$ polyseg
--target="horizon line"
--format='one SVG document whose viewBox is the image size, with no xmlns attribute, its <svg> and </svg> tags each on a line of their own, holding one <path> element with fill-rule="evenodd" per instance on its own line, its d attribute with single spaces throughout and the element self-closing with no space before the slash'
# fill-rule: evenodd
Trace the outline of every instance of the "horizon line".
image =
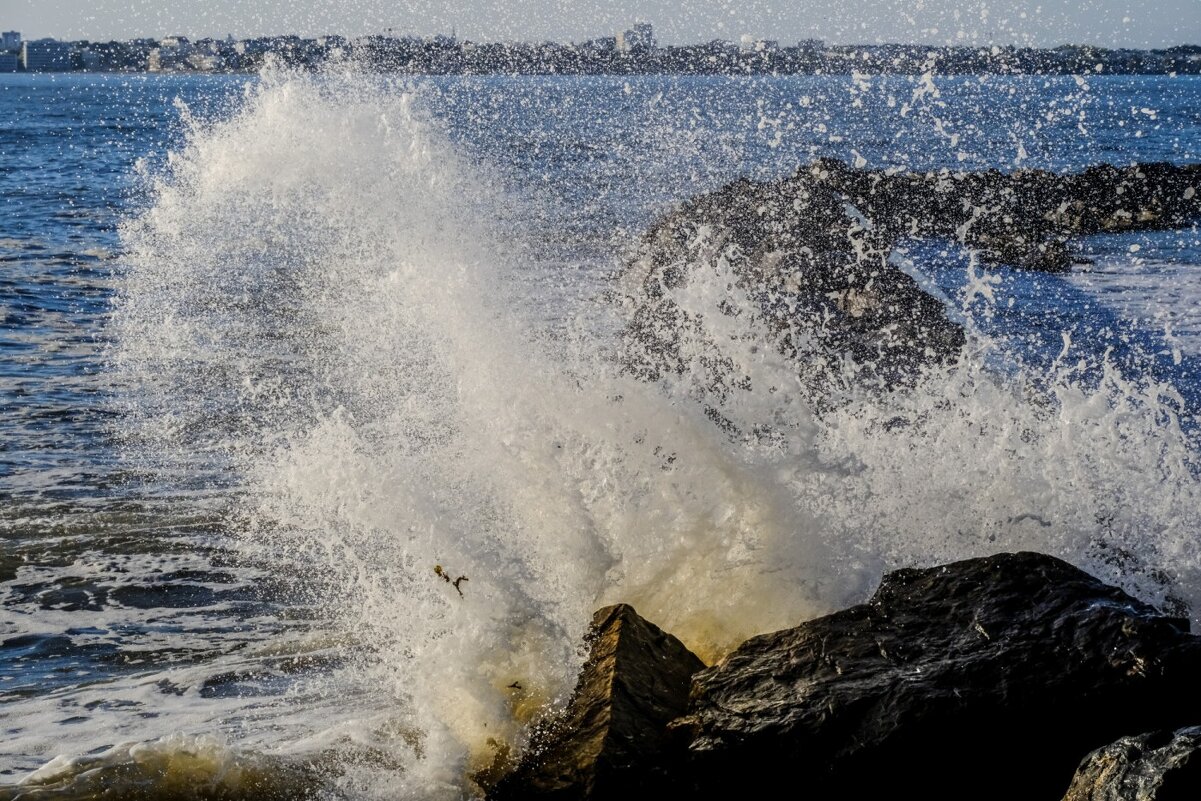
<svg viewBox="0 0 1201 801">
<path fill-rule="evenodd" d="M 182 38 L 192 41 L 225 41 L 232 37 L 236 41 L 295 37 L 305 41 L 337 36 L 350 41 L 371 37 L 428 40 L 446 38 L 461 43 L 486 44 L 541 44 L 578 45 L 601 40 L 615 38 L 617 34 L 603 34 L 582 40 L 536 39 L 510 39 L 506 40 L 460 37 L 453 33 L 418 34 L 414 32 L 396 33 L 390 27 L 382 31 L 351 36 L 338 33 L 309 34 L 285 33 L 238 35 L 229 32 L 224 35 L 204 35 L 195 37 L 191 34 L 175 33 L 152 36 L 134 36 L 126 38 L 91 37 L 67 38 L 50 35 L 26 38 L 21 31 L 3 31 L 22 35 L 22 41 L 105 42 L 161 41 L 172 38 Z M 861 41 L 834 41 L 815 36 L 788 42 L 768 36 L 754 36 L 753 42 L 775 42 L 781 48 L 798 47 L 805 43 L 819 43 L 825 47 L 878 47 L 891 46 L 954 49 L 1008 48 L 1031 50 L 1053 50 L 1064 47 L 1092 48 L 1102 50 L 1158 51 L 1201 46 L 1201 41 L 1184 41 L 1158 46 L 1106 45 L 1074 41 L 1064 41 L 1057 44 L 1039 45 L 992 41 L 955 43 L 918 41 L 878 40 L 873 42 Z M 717 37 L 690 42 L 661 44 L 657 42 L 647 49 L 662 49 L 703 45 L 721 42 L 738 45 L 742 38 L 753 34 L 745 33 L 734 39 Z"/>
</svg>

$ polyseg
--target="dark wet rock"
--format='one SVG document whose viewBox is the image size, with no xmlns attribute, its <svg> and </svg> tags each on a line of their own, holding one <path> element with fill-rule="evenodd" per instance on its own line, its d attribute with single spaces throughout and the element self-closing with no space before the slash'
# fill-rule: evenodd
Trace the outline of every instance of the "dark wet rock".
<svg viewBox="0 0 1201 801">
<path fill-rule="evenodd" d="M 769 184 L 741 181 L 692 201 L 654 226 L 623 278 L 623 288 L 630 311 L 625 336 L 625 365 L 642 379 L 657 380 L 669 374 L 690 375 L 699 394 L 712 393 L 720 401 L 729 389 L 749 382 L 723 348 L 725 343 L 706 338 L 704 314 L 754 317 L 781 352 L 795 360 L 806 382 L 823 395 L 848 357 L 864 371 L 863 380 L 892 384 L 913 377 L 924 365 L 956 359 L 965 340 L 961 327 L 948 319 L 942 303 L 922 290 L 914 279 L 888 261 L 891 243 L 849 209 L 839 191 L 814 174 L 802 172 L 793 180 Z M 698 311 L 680 303 L 688 282 L 710 281 L 718 292 L 711 308 Z M 728 304 L 724 296 L 736 287 L 746 301 Z M 713 276 L 718 269 L 728 270 L 729 279 Z"/>
<path fill-rule="evenodd" d="M 886 239 L 894 241 L 906 237 L 952 237 L 978 250 L 988 260 L 1022 268 L 1055 271 L 1067 271 L 1073 259 L 1067 244 L 1070 238 L 1102 232 L 1186 227 L 1201 216 L 1201 165 L 1139 164 L 1122 167 L 1102 164 L 1072 175 L 1025 169 L 1010 173 L 948 171 L 892 174 L 849 169 L 840 163 L 828 160 L 818 163 L 828 182 L 879 228 Z"/>
<path fill-rule="evenodd" d="M 1201 639 L 1189 634 L 1187 621 L 1170 617 L 1056 558 L 1023 552 L 965 561 L 936 568 L 890 572 L 867 603 L 782 631 L 753 638 L 693 680 L 689 714 L 671 725 L 688 755 L 679 779 L 698 798 L 726 798 L 746 791 L 748 779 L 761 787 L 800 786 L 815 798 L 911 797 L 925 799 L 1061 799 L 1083 755 L 1128 733 L 1183 726 L 1201 719 L 1201 698 L 1195 687 L 1201 671 Z"/>
<path fill-rule="evenodd" d="M 637 799 L 654 789 L 665 787 L 672 767 L 667 748 L 667 724 L 685 711 L 691 676 L 705 665 L 678 640 L 640 617 L 632 607 L 622 604 L 601 609 L 595 614 L 588 639 L 590 654 L 564 716 L 538 726 L 519 765 L 487 794 L 492 800 L 618 798 L 630 792 Z"/>
<path fill-rule="evenodd" d="M 888 258 L 900 241 L 919 238 L 955 239 L 973 249 L 985 260 L 1033 270 L 1064 271 L 1072 265 L 1071 238 L 1098 232 L 1181 227 L 1201 217 L 1201 165 L 1142 164 L 1126 167 L 1098 166 L 1070 176 L 1038 170 L 912 173 L 853 169 L 835 160 L 820 160 L 783 180 L 763 183 L 741 180 L 688 202 L 653 226 L 623 275 L 621 291 L 628 309 L 623 359 L 630 372 L 653 381 L 673 374 L 690 376 L 697 393 L 721 400 L 730 390 L 750 382 L 718 337 L 705 337 L 705 315 L 752 316 L 769 330 L 777 349 L 796 360 L 802 381 L 822 395 L 847 376 L 847 360 L 854 365 L 851 382 L 889 387 L 913 381 L 926 367 L 956 361 L 966 338 L 961 327 L 947 315 L 943 304 Z M 708 281 L 731 298 L 736 288 L 743 302 L 716 301 L 701 311 L 680 299 L 692 281 Z"/>
<path fill-rule="evenodd" d="M 1082 763 L 1063 801 L 1194 801 L 1201 798 L 1201 726 L 1123 738 L 1090 754 Z"/>
</svg>

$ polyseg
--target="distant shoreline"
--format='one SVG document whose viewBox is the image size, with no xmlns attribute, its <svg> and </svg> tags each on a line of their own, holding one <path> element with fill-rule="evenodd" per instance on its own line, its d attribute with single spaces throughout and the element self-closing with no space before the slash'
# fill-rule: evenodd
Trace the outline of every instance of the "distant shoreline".
<svg viewBox="0 0 1201 801">
<path fill-rule="evenodd" d="M 567 44 L 552 42 L 483 43 L 461 40 L 454 35 L 427 37 L 365 36 L 351 40 L 337 35 L 308 39 L 294 36 L 189 40 L 186 36 L 106 42 L 42 40 L 21 41 L 19 32 L 7 32 L 0 53 L 0 72 L 230 73 L 254 74 L 271 62 L 294 68 L 315 70 L 337 63 L 354 63 L 372 72 L 423 75 L 906 75 L 940 74 L 1055 75 L 1115 74 L 1176 75 L 1201 74 L 1201 45 L 1187 44 L 1152 50 L 1103 48 L 1084 45 L 1065 45 L 1050 49 L 991 46 L 931 46 L 907 44 L 832 45 L 816 39 L 783 46 L 778 41 L 743 37 L 741 42 L 717 40 L 700 44 L 657 46 L 650 25 L 620 35 Z"/>
</svg>

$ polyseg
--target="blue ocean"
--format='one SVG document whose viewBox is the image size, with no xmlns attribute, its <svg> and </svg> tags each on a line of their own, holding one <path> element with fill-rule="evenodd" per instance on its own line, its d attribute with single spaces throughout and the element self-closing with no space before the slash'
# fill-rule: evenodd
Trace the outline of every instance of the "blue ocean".
<svg viewBox="0 0 1201 801">
<path fill-rule="evenodd" d="M 627 601 L 710 660 L 750 634 L 783 627 L 866 598 L 885 569 L 1026 548 L 1054 554 L 1201 622 L 1201 219 L 1180 230 L 1098 234 L 1071 243 L 1079 262 L 1068 274 L 1046 274 L 981 263 L 957 241 L 911 240 L 891 255 L 969 331 L 963 357 L 908 386 L 816 406 L 794 391 L 795 371 L 740 316 L 711 314 L 699 335 L 738 346 L 763 381 L 726 397 L 729 415 L 772 437 L 732 437 L 684 387 L 630 377 L 614 357 L 625 313 L 620 274 L 647 227 L 684 201 L 737 179 L 776 180 L 823 156 L 877 170 L 1080 170 L 1099 163 L 1201 163 L 1201 78 L 1190 76 L 405 77 L 371 75 L 343 67 L 317 74 L 270 70 L 259 76 L 0 74 L 0 798 L 470 798 L 472 775 L 570 693 L 582 661 L 579 642 L 597 606 Z M 719 255 L 686 289 L 691 309 L 713 309 L 735 301 Z"/>
</svg>

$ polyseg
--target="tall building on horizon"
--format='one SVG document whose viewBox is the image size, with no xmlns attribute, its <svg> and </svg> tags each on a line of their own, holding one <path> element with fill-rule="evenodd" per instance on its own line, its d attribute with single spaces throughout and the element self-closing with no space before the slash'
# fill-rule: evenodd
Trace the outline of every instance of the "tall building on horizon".
<svg viewBox="0 0 1201 801">
<path fill-rule="evenodd" d="M 7 51 L 16 51 L 20 50 L 22 41 L 21 33 L 17 31 L 6 31 L 0 34 L 0 50 Z"/>
<path fill-rule="evenodd" d="M 70 43 L 49 39 L 22 42 L 21 53 L 21 67 L 28 72 L 62 72 L 72 70 L 74 66 L 73 62 L 74 48 Z"/>
<path fill-rule="evenodd" d="M 656 44 L 653 31 L 653 26 L 649 23 L 637 23 L 631 29 L 616 33 L 616 47 L 619 51 L 628 53 L 634 51 L 655 49 Z"/>
</svg>

